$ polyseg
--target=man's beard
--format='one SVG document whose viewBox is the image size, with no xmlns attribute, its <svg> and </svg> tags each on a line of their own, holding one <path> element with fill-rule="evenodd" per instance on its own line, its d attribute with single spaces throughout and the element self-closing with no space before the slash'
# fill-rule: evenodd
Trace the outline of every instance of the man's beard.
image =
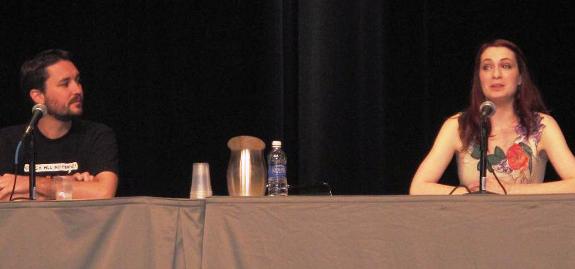
<svg viewBox="0 0 575 269">
<path fill-rule="evenodd" d="M 66 107 L 66 111 L 63 113 L 56 111 L 48 102 L 47 104 L 47 112 L 48 114 L 53 116 L 56 119 L 63 122 L 68 122 L 81 116 L 81 112 L 78 114 L 71 114 L 70 110 L 67 108 Z"/>
<path fill-rule="evenodd" d="M 73 120 L 74 119 L 79 117 L 79 115 L 75 115 L 65 114 L 66 115 L 60 114 L 53 114 L 54 118 L 55 118 L 60 121 L 64 122 L 68 122 Z"/>
</svg>

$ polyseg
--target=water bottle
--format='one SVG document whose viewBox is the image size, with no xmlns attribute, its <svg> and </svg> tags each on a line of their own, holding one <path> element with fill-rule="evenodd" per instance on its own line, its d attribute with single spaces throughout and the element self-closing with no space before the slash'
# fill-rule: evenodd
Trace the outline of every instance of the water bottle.
<svg viewBox="0 0 575 269">
<path fill-rule="evenodd" d="M 268 156 L 268 179 L 267 186 L 268 196 L 288 196 L 288 187 L 286 174 L 287 168 L 287 159 L 286 155 L 281 148 L 281 141 L 273 141 L 271 151 Z"/>
</svg>

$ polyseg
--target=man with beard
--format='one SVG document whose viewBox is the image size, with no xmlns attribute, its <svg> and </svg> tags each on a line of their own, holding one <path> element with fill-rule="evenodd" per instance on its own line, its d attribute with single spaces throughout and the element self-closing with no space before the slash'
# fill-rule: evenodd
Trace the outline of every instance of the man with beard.
<svg viewBox="0 0 575 269">
<path fill-rule="evenodd" d="M 117 185 L 118 162 L 116 141 L 113 131 L 105 125 L 79 119 L 83 110 L 83 90 L 79 73 L 68 52 L 61 50 L 48 50 L 40 53 L 21 66 L 21 86 L 35 104 L 44 104 L 48 111 L 38 122 L 33 134 L 36 154 L 36 182 L 37 200 L 54 199 L 53 176 L 63 176 L 72 182 L 72 199 L 94 199 L 114 197 Z M 19 151 L 19 166 L 14 166 L 16 148 L 24 133 L 26 124 L 4 128 L 0 132 L 0 200 L 29 198 L 29 161 L 32 154 L 29 145 L 29 138 L 25 139 Z"/>
</svg>

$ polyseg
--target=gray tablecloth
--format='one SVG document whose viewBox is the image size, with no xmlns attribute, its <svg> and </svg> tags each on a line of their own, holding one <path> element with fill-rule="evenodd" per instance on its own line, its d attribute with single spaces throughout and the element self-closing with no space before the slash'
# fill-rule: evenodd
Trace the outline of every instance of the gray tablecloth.
<svg viewBox="0 0 575 269">
<path fill-rule="evenodd" d="M 183 268 L 200 268 L 201 262 L 203 229 L 204 223 L 204 201 L 197 201 L 138 197 L 107 200 L 79 201 L 29 202 L 0 203 L 0 268 Z"/>
<path fill-rule="evenodd" d="M 570 254 L 575 247 L 575 195 L 540 195 L 534 196 L 418 196 L 374 196 L 246 198 L 214 197 L 201 201 L 140 197 L 90 201 L 54 202 L 22 202 L 0 203 L 0 268 L 354 268 L 575 268 L 575 255 Z"/>
</svg>

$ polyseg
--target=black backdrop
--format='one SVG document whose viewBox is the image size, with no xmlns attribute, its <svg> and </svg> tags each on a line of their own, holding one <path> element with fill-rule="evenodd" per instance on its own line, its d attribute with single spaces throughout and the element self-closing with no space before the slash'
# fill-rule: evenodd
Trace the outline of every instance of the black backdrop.
<svg viewBox="0 0 575 269">
<path fill-rule="evenodd" d="M 481 42 L 498 37 L 512 39 L 524 49 L 537 82 L 553 115 L 559 121 L 572 149 L 575 138 L 572 107 L 575 69 L 575 21 L 570 1 L 466 1 L 444 0 L 387 1 L 375 0 L 341 1 L 316 0 L 220 1 L 35 1 L 4 1 L 0 7 L 0 127 L 25 122 L 29 116 L 30 103 L 18 87 L 18 68 L 23 61 L 43 49 L 62 48 L 73 52 L 83 76 L 85 92 L 85 118 L 107 124 L 116 131 L 120 149 L 122 185 L 121 195 L 188 196 L 192 162 L 205 161 L 211 164 L 212 185 L 216 194 L 227 194 L 225 174 L 229 153 L 225 143 L 233 136 L 247 134 L 259 137 L 269 144 L 272 139 L 283 139 L 288 156 L 288 176 L 291 185 L 328 181 L 336 194 L 387 194 L 406 193 L 413 173 L 428 150 L 443 119 L 464 108 L 467 101 L 475 50 Z M 454 182 L 456 175 L 453 165 L 445 174 L 446 182 Z"/>
</svg>

